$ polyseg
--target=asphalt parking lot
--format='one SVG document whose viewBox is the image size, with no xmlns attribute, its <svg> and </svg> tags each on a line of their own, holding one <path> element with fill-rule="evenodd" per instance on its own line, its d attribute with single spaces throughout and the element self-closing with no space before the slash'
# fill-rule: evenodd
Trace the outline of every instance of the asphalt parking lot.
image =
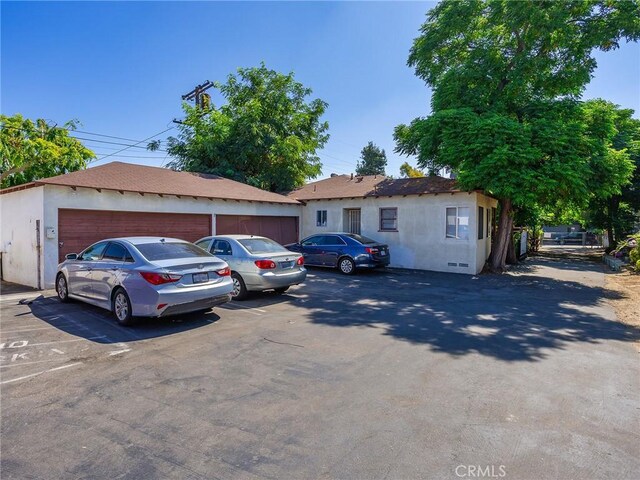
<svg viewBox="0 0 640 480">
<path fill-rule="evenodd" d="M 201 314 L 161 320 L 145 320 L 133 328 L 118 327 L 107 312 L 81 303 L 59 304 L 51 292 L 3 292 L 1 322 L 2 478 L 174 478 L 178 479 L 275 478 L 478 478 L 478 472 L 511 479 L 571 478 L 636 479 L 640 470 L 640 383 L 639 330 L 618 323 L 602 295 L 603 272 L 600 264 L 542 258 L 504 276 L 469 276 L 408 271 L 372 272 L 349 278 L 327 270 L 311 270 L 307 282 L 280 296 L 266 293 Z"/>
</svg>

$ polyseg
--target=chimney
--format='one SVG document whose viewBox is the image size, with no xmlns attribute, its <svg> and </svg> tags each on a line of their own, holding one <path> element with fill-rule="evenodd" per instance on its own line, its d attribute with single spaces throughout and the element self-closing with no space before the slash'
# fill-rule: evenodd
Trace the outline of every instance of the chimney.
<svg viewBox="0 0 640 480">
<path fill-rule="evenodd" d="M 353 172 L 352 174 L 351 172 L 351 180 L 353 180 L 354 176 Z"/>
</svg>

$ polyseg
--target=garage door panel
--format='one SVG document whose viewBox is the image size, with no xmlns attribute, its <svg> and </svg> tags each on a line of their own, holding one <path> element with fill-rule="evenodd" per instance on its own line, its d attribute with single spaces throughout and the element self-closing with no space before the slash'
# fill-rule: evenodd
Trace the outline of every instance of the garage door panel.
<svg viewBox="0 0 640 480">
<path fill-rule="evenodd" d="M 262 216 L 236 215 L 216 215 L 216 234 L 243 234 L 264 236 L 272 239 L 282 244 L 292 243 L 298 241 L 298 217 Z"/>
<path fill-rule="evenodd" d="M 78 253 L 91 244 L 106 238 L 132 236 L 161 236 L 178 238 L 193 242 L 200 238 L 211 234 L 211 215 L 205 214 L 162 213 L 152 212 L 132 212 L 68 209 L 59 209 L 58 217 L 59 258 L 61 262 L 67 253 Z"/>
</svg>

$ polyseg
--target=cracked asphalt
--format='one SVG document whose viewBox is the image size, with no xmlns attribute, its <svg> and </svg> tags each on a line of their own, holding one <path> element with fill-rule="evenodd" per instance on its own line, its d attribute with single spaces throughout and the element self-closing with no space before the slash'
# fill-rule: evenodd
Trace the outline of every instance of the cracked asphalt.
<svg viewBox="0 0 640 480">
<path fill-rule="evenodd" d="M 307 282 L 282 296 L 266 293 L 201 314 L 161 320 L 145 320 L 133 328 L 120 328 L 105 311 L 81 303 L 59 304 L 51 291 L 31 292 L 3 289 L 0 358 L 2 478 L 232 479 L 287 478 L 418 479 L 477 478 L 478 471 L 509 479 L 580 478 L 637 479 L 640 471 L 640 356 L 634 345 L 640 338 L 638 329 L 620 324 L 602 294 L 604 278 L 601 265 L 578 260 L 537 258 L 504 276 L 468 276 L 428 272 L 369 272 L 349 278 L 328 270 L 311 270 Z"/>
</svg>

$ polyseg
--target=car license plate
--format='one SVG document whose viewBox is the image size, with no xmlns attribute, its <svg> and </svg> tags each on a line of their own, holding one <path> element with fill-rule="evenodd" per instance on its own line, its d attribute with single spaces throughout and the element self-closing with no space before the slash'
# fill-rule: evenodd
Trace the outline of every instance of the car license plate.
<svg viewBox="0 0 640 480">
<path fill-rule="evenodd" d="M 209 279 L 208 274 L 209 273 L 206 272 L 202 273 L 194 273 L 193 276 L 193 283 L 203 283 L 208 281 Z"/>
<path fill-rule="evenodd" d="M 381 250 L 380 253 L 381 256 L 385 256 L 386 255 L 386 251 L 385 250 Z"/>
<path fill-rule="evenodd" d="M 286 262 L 280 262 L 280 264 L 281 268 L 285 269 L 286 268 L 292 268 L 294 264 L 294 262 L 293 261 L 290 261 Z"/>
</svg>

